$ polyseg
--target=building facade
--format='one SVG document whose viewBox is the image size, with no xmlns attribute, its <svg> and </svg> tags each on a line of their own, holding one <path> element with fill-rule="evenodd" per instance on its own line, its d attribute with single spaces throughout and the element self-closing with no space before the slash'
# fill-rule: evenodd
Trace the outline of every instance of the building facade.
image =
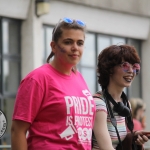
<svg viewBox="0 0 150 150">
<path fill-rule="evenodd" d="M 30 71 L 40 66 L 46 62 L 46 58 L 51 50 L 49 44 L 51 40 L 52 30 L 60 18 L 67 17 L 82 20 L 87 24 L 87 31 L 85 45 L 85 49 L 83 57 L 81 61 L 78 65 L 78 69 L 83 75 L 92 93 L 93 93 L 100 89 L 99 85 L 97 84 L 96 71 L 97 57 L 102 49 L 112 44 L 124 44 L 126 43 L 135 46 L 141 58 L 141 71 L 140 75 L 136 77 L 131 87 L 125 90 L 129 98 L 132 97 L 139 97 L 143 99 L 147 105 L 146 116 L 147 125 L 146 130 L 150 130 L 150 119 L 148 115 L 150 111 L 148 107 L 150 104 L 150 98 L 149 94 L 150 88 L 150 69 L 149 65 L 150 53 L 150 0 L 125 0 L 127 1 L 119 0 L 50 0 L 49 2 L 50 6 L 49 13 L 41 16 L 36 16 L 36 4 L 35 0 L 10 0 L 4 1 L 0 0 L 0 108 L 6 115 L 8 126 L 5 134 L 0 140 L 0 148 L 5 147 L 9 149 L 10 145 L 10 134 L 11 120 L 15 98 L 16 93 L 20 82 Z M 146 146 L 150 146 L 149 142 Z"/>
</svg>

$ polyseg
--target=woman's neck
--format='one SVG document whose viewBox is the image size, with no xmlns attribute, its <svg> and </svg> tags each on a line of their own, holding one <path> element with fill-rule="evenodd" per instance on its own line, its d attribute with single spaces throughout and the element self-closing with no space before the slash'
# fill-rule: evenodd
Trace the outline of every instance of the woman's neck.
<svg viewBox="0 0 150 150">
<path fill-rule="evenodd" d="M 59 63 L 58 63 L 53 60 L 53 61 L 50 62 L 50 65 L 54 68 L 59 72 L 66 75 L 70 75 L 72 71 L 72 67 L 63 65 Z"/>
<path fill-rule="evenodd" d="M 118 102 L 122 101 L 121 97 L 123 89 L 122 89 L 115 87 L 109 85 L 107 88 L 108 92 L 116 102 Z"/>
</svg>

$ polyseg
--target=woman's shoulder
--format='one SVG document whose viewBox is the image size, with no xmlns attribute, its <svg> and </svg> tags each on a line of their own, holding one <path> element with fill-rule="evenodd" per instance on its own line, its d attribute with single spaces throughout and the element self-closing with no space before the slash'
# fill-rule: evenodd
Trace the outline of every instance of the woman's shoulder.
<svg viewBox="0 0 150 150">
<path fill-rule="evenodd" d="M 94 95 L 93 93 L 93 98 L 96 104 L 101 104 L 105 105 L 105 100 L 103 94 L 103 92 L 101 91 L 96 92 Z"/>
<path fill-rule="evenodd" d="M 97 98 L 101 100 L 104 100 L 103 93 L 102 91 L 100 91 L 96 92 L 94 95 L 93 93 L 93 98 L 97 99 L 95 98 Z"/>
<path fill-rule="evenodd" d="M 41 66 L 37 68 L 36 68 L 27 74 L 22 80 L 23 81 L 24 81 L 28 82 L 29 80 L 29 82 L 34 81 L 38 83 L 43 82 L 45 79 L 47 75 L 48 69 L 47 70 L 48 66 L 49 65 L 45 64 Z"/>
<path fill-rule="evenodd" d="M 101 91 L 96 92 L 93 96 L 94 102 L 95 100 L 96 107 L 96 111 L 100 111 L 99 110 L 107 112 L 106 105 L 103 95 L 103 92 Z"/>
</svg>

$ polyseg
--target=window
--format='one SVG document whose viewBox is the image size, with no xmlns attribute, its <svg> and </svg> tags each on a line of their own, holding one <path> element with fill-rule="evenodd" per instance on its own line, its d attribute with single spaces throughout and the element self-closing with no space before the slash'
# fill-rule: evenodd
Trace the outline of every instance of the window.
<svg viewBox="0 0 150 150">
<path fill-rule="evenodd" d="M 44 26 L 44 33 L 43 31 L 44 35 L 44 47 L 45 51 L 44 49 L 44 53 L 43 57 L 44 55 L 43 62 L 44 63 L 46 63 L 46 60 L 49 55 L 51 51 L 50 43 L 52 39 L 52 34 L 53 28 L 48 26 Z"/>
<path fill-rule="evenodd" d="M 0 18 L 0 108 L 4 113 L 6 115 L 7 121 L 7 129 L 5 133 L 0 140 L 0 145 L 10 145 L 10 132 L 12 116 L 14 103 L 16 94 L 19 84 L 21 78 L 20 75 L 21 56 L 20 55 L 20 21 L 14 20 L 12 19 Z"/>
<path fill-rule="evenodd" d="M 85 47 L 82 58 L 79 64 L 79 67 L 78 67 L 81 73 L 84 77 L 87 82 L 88 80 L 87 84 L 91 92 L 94 93 L 96 90 L 95 83 L 96 85 L 96 76 L 95 72 L 96 68 L 95 69 L 96 65 L 96 63 L 95 59 L 96 61 L 95 40 L 95 36 L 93 34 L 87 33 L 85 43 Z"/>
<path fill-rule="evenodd" d="M 129 87 L 128 93 L 129 97 L 142 97 L 142 95 L 141 90 L 142 92 L 141 87 L 142 89 L 141 84 L 141 72 L 139 75 L 135 77 L 134 81 L 131 86 L 132 87 Z M 140 41 L 139 40 L 129 39 L 127 41 L 128 44 L 132 45 L 136 48 L 139 55 L 140 57 L 141 55 L 140 47 L 141 49 Z"/>
<path fill-rule="evenodd" d="M 135 46 L 139 54 L 139 56 L 141 55 L 140 52 L 140 43 L 142 43 L 138 40 L 131 39 L 120 37 L 113 36 L 100 34 L 92 33 L 88 33 L 86 34 L 85 49 L 84 54 L 79 65 L 79 69 L 84 77 L 93 95 L 96 91 L 101 90 L 101 87 L 97 84 L 96 70 L 97 58 L 100 52 L 105 48 L 113 44 L 119 45 L 123 44 L 127 44 Z M 124 90 L 127 94 L 129 98 L 132 97 L 142 97 L 141 88 L 141 75 L 139 75 L 135 77 L 134 81 L 131 86 L 127 89 L 125 88 Z M 94 63 L 93 61 L 94 59 Z"/>
<path fill-rule="evenodd" d="M 94 94 L 96 91 L 101 90 L 100 86 L 98 85 L 97 80 L 96 67 L 98 54 L 105 48 L 113 44 L 119 45 L 123 44 L 127 44 L 135 46 L 140 56 L 140 45 L 141 41 L 138 40 L 121 37 L 114 36 L 88 32 L 89 33 L 86 33 L 85 47 L 83 55 L 81 60 L 77 67 L 78 67 L 78 69 L 81 73 L 86 81 L 92 94 Z M 140 97 L 142 96 L 140 90 L 141 92 L 141 77 L 139 74 L 134 80 L 132 86 L 127 89 L 124 90 L 127 94 L 129 98 L 134 96 L 135 97 Z M 53 28 L 49 26 L 44 26 L 45 48 L 45 57 L 44 59 L 45 61 L 51 50 L 49 44 L 51 40 L 52 30 Z"/>
</svg>

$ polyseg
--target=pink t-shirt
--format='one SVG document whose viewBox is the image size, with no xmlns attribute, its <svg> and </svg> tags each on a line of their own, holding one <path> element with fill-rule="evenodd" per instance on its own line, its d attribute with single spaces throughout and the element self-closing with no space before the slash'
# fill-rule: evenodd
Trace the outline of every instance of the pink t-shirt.
<svg viewBox="0 0 150 150">
<path fill-rule="evenodd" d="M 134 131 L 143 130 L 143 128 L 141 122 L 135 119 L 133 119 L 134 127 L 133 131 L 134 129 Z"/>
<path fill-rule="evenodd" d="M 82 76 L 79 72 L 73 73 L 70 76 L 62 74 L 57 71 L 49 64 L 46 64 L 37 69 L 36 69 L 26 76 L 26 78 L 22 80 L 17 94 L 16 100 L 13 117 L 13 120 L 17 119 L 25 121 L 31 123 L 29 130 L 29 134 L 27 140 L 28 146 L 28 150 L 87 150 L 91 150 L 91 140 L 92 130 L 94 122 L 95 112 L 95 104 L 87 86 Z"/>
</svg>

